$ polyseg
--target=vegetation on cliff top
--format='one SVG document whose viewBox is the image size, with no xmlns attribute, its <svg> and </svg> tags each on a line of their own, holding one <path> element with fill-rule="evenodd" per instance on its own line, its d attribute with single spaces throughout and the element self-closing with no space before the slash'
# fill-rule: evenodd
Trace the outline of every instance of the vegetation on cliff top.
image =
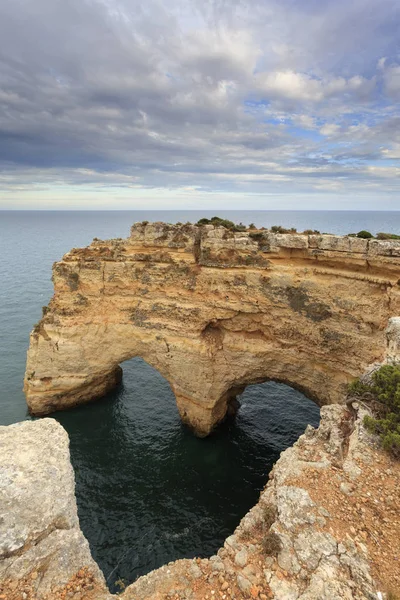
<svg viewBox="0 0 400 600">
<path fill-rule="evenodd" d="M 392 454 L 395 458 L 400 458 L 400 365 L 384 365 L 372 374 L 370 381 L 364 382 L 359 379 L 349 385 L 349 396 L 361 399 L 370 406 L 374 416 L 366 416 L 364 420 L 364 424 L 367 429 L 379 435 L 383 448 Z"/>
<path fill-rule="evenodd" d="M 354 233 L 348 234 L 350 238 L 351 237 L 355 237 L 363 239 L 372 239 L 385 240 L 400 239 L 400 236 L 395 234 L 382 232 L 378 232 L 375 237 L 371 232 L 364 230 L 362 230 L 356 234 Z"/>
<path fill-rule="evenodd" d="M 221 226 L 229 230 L 239 232 L 249 230 L 252 237 L 257 237 L 259 231 L 270 231 L 273 233 L 290 234 L 311 235 L 313 234 L 320 235 L 320 231 L 313 229 L 307 229 L 299 233 L 295 227 L 287 228 L 280 225 L 272 225 L 269 229 L 264 227 L 257 228 L 253 222 L 247 226 L 242 223 L 236 224 L 233 221 L 216 216 L 215 216 L 210 219 L 206 218 L 202 218 L 195 224 L 198 226 L 208 225 Z M 362 230 L 357 233 L 351 233 L 347 235 L 350 237 L 355 237 L 363 239 L 374 239 L 385 240 L 400 239 L 400 235 L 390 233 L 380 232 L 375 236 L 370 232 L 366 230 Z"/>
</svg>

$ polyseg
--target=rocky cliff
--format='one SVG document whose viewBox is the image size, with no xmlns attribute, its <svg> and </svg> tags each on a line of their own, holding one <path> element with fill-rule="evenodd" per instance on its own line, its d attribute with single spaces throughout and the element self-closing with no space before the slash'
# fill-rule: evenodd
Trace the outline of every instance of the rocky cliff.
<svg viewBox="0 0 400 600">
<path fill-rule="evenodd" d="M 400 314 L 400 241 L 383 241 L 324 235 L 275 234 L 264 231 L 232 232 L 222 227 L 139 223 L 132 226 L 130 238 L 105 241 L 95 239 L 88 248 L 72 250 L 53 266 L 54 295 L 42 318 L 31 333 L 24 387 L 31 414 L 42 415 L 97 398 L 117 384 L 121 376 L 120 363 L 135 356 L 141 356 L 171 383 L 182 419 L 200 435 L 206 435 L 224 416 L 233 399 L 246 385 L 271 379 L 286 383 L 301 390 L 322 405 L 341 402 L 346 384 L 374 363 L 399 358 L 399 322 L 390 318 Z"/>
<path fill-rule="evenodd" d="M 68 436 L 64 429 L 52 418 L 34 422 L 28 421 L 0 428 L 0 600 L 20 600 L 43 599 L 54 600 L 66 598 L 70 588 L 86 589 L 86 600 L 107 600 L 110 596 L 105 585 L 104 577 L 91 556 L 88 543 L 80 530 L 74 491 L 74 473 L 69 459 Z"/>
<path fill-rule="evenodd" d="M 139 579 L 118 596 L 121 600 L 238 600 L 251 599 L 268 600 L 377 600 L 378 592 L 400 593 L 399 545 L 400 526 L 399 513 L 400 463 L 393 463 L 374 444 L 362 427 L 363 412 L 357 404 L 349 408 L 336 405 L 321 409 L 321 424 L 317 431 L 310 427 L 294 446 L 282 453 L 257 504 L 245 517 L 217 554 L 209 559 L 180 560 L 169 564 Z M 61 426 L 50 418 L 0 428 L 0 600 L 118 600 L 108 592 L 103 576 L 91 557 L 87 542 L 79 529 L 74 492 L 74 479 L 68 451 L 68 438 Z"/>
</svg>

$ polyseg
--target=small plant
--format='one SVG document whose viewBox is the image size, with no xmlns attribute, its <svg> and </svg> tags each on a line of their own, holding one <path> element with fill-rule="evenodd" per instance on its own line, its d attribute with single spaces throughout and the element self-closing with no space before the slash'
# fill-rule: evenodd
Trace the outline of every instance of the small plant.
<svg viewBox="0 0 400 600">
<path fill-rule="evenodd" d="M 236 227 L 235 223 L 227 219 L 223 219 L 217 216 L 215 216 L 210 219 L 204 218 L 201 219 L 195 224 L 199 226 L 211 224 L 215 226 L 220 226 L 224 227 L 228 229 L 232 229 Z"/>
<path fill-rule="evenodd" d="M 349 396 L 361 398 L 370 405 L 374 415 L 373 417 L 367 416 L 364 419 L 364 424 L 367 429 L 372 432 L 379 435 L 383 448 L 392 454 L 395 458 L 400 458 L 400 365 L 384 365 L 372 374 L 371 383 L 363 383 L 358 379 L 349 386 Z"/>
<path fill-rule="evenodd" d="M 42 306 L 42 317 L 44 317 L 48 312 L 50 310 L 48 306 Z"/>
<path fill-rule="evenodd" d="M 275 521 L 277 516 L 276 508 L 273 504 L 268 504 L 263 507 L 263 517 L 264 523 L 266 528 L 269 529 Z"/>
<path fill-rule="evenodd" d="M 256 229 L 256 225 L 254 223 L 250 223 L 248 227 L 250 229 Z"/>
<path fill-rule="evenodd" d="M 264 236 L 265 235 L 261 232 L 257 231 L 250 231 L 249 236 L 252 239 L 256 241 L 262 240 Z"/>
<path fill-rule="evenodd" d="M 369 239 L 374 237 L 370 232 L 365 230 L 361 230 L 361 231 L 357 233 L 356 237 L 364 239 Z"/>
<path fill-rule="evenodd" d="M 246 227 L 243 223 L 238 223 L 240 224 L 235 225 L 232 228 L 232 230 L 237 232 L 246 231 L 247 228 Z"/>
<path fill-rule="evenodd" d="M 119 587 L 120 588 L 120 592 L 118 593 L 122 593 L 126 588 L 126 584 L 125 581 L 121 578 L 120 578 L 116 581 L 115 582 L 115 586 Z"/>
<path fill-rule="evenodd" d="M 317 230 L 307 229 L 303 231 L 304 236 L 305 235 L 314 235 L 312 234 L 320 235 L 320 231 Z"/>
<path fill-rule="evenodd" d="M 262 546 L 264 551 L 266 555 L 271 556 L 277 556 L 282 549 L 282 543 L 280 537 L 274 532 L 268 532 L 263 538 L 262 542 Z"/>
<path fill-rule="evenodd" d="M 297 233 L 297 229 L 293 227 L 289 229 L 283 227 L 279 225 L 275 225 L 271 227 L 271 231 L 274 233 L 279 233 L 283 234 L 290 233 Z"/>
<path fill-rule="evenodd" d="M 145 220 L 140 223 L 144 226 L 145 226 L 150 222 L 146 220 Z"/>
<path fill-rule="evenodd" d="M 380 240 L 381 240 L 400 239 L 400 235 L 393 234 L 389 233 L 380 232 L 376 234 L 376 238 Z"/>
</svg>

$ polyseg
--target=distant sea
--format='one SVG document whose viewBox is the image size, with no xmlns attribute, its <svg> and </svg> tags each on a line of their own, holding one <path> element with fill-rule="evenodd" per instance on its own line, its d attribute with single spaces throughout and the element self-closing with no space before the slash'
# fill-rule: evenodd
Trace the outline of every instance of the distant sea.
<svg viewBox="0 0 400 600">
<path fill-rule="evenodd" d="M 247 387 L 241 399 L 242 406 L 235 421 L 227 422 L 206 440 L 198 440 L 181 425 L 170 386 L 159 374 L 138 357 L 124 363 L 124 385 L 101 401 L 53 415 L 68 431 L 71 442 L 71 456 L 75 471 L 79 514 L 82 528 L 90 543 L 93 553 L 113 590 L 119 578 L 130 584 L 138 576 L 171 560 L 183 557 L 208 556 L 214 553 L 257 499 L 272 466 L 281 451 L 293 443 L 309 423 L 318 425 L 319 409 L 300 393 L 286 386 L 272 382 Z M 0 211 L 0 424 L 5 425 L 28 418 L 22 387 L 29 333 L 52 295 L 51 264 L 73 247 L 87 246 L 94 237 L 105 239 L 128 236 L 131 223 L 138 221 L 195 222 L 200 218 L 216 215 L 246 224 L 255 223 L 258 227 L 276 225 L 344 234 L 366 229 L 374 233 L 382 231 L 400 234 L 400 212 L 244 211 Z"/>
</svg>

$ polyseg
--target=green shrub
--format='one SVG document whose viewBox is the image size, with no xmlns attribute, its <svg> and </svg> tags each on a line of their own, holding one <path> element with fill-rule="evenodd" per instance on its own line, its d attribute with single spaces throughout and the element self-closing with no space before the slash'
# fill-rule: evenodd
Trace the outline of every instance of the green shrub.
<svg viewBox="0 0 400 600">
<path fill-rule="evenodd" d="M 247 229 L 247 228 L 243 223 L 239 223 L 239 224 L 233 226 L 231 229 L 234 231 L 240 232 L 241 231 L 246 231 Z"/>
<path fill-rule="evenodd" d="M 195 224 L 199 226 L 210 224 L 217 226 L 222 226 L 228 229 L 232 229 L 236 226 L 233 222 L 227 219 L 224 219 L 217 216 L 215 216 L 210 219 L 206 218 L 201 219 Z M 244 225 L 243 227 L 246 229 Z"/>
<path fill-rule="evenodd" d="M 289 229 L 287 228 L 285 228 L 279 225 L 275 225 L 271 227 L 271 231 L 274 233 L 279 233 L 283 234 L 290 233 L 297 233 L 297 229 L 293 227 Z"/>
<path fill-rule="evenodd" d="M 384 449 L 391 453 L 395 457 L 400 458 L 400 365 L 384 365 L 372 375 L 370 384 L 361 382 L 358 380 L 352 383 L 349 387 L 350 396 L 361 397 L 370 404 L 374 415 L 373 417 L 367 416 L 364 419 L 364 424 L 367 429 L 379 435 Z"/>
<path fill-rule="evenodd" d="M 389 233 L 380 232 L 376 234 L 376 238 L 380 240 L 381 240 L 400 239 L 400 235 L 393 234 Z"/>
<path fill-rule="evenodd" d="M 360 230 L 362 231 L 358 232 L 356 237 L 364 239 L 368 239 L 373 238 L 373 235 L 369 232 L 365 230 Z"/>
<path fill-rule="evenodd" d="M 282 543 L 280 537 L 274 532 L 268 532 L 264 537 L 262 541 L 262 546 L 264 551 L 266 555 L 271 556 L 277 556 L 282 549 Z"/>
<path fill-rule="evenodd" d="M 256 229 L 256 225 L 254 223 L 250 223 L 248 227 L 250 229 Z"/>
<path fill-rule="evenodd" d="M 303 234 L 306 235 L 311 235 L 313 234 L 320 235 L 320 231 L 316 230 L 307 229 L 303 231 Z"/>
<path fill-rule="evenodd" d="M 262 232 L 254 231 L 252 231 L 249 233 L 249 237 L 254 240 L 257 241 L 263 239 L 264 235 Z"/>
</svg>

